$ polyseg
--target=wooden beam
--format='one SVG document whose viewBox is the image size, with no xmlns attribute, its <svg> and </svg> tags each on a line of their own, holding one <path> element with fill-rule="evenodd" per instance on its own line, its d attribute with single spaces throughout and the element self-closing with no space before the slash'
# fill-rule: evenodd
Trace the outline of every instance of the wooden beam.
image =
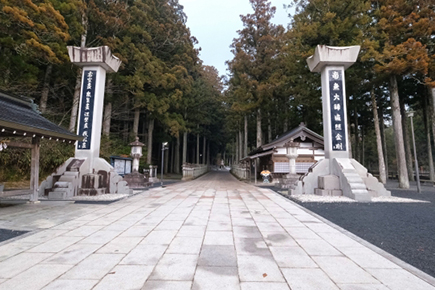
<svg viewBox="0 0 435 290">
<path fill-rule="evenodd" d="M 34 147 L 34 145 L 32 144 L 20 142 L 7 142 L 8 147 L 14 147 L 18 148 L 33 149 Z"/>
<path fill-rule="evenodd" d="M 38 202 L 39 180 L 39 171 L 40 149 L 40 139 L 38 138 L 33 138 L 32 140 L 31 161 L 31 173 L 30 188 L 32 192 L 30 199 L 30 202 Z"/>
</svg>

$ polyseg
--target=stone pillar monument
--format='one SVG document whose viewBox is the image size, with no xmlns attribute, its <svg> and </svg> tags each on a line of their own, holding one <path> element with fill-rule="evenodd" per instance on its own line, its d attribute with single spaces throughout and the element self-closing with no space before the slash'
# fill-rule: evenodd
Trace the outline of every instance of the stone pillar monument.
<svg viewBox="0 0 435 290">
<path fill-rule="evenodd" d="M 341 194 L 359 201 L 370 201 L 372 196 L 389 196 L 390 194 L 378 180 L 368 173 L 366 168 L 355 160 L 350 158 L 348 139 L 347 116 L 345 82 L 345 70 L 351 66 L 357 59 L 360 46 L 334 47 L 319 45 L 316 49 L 314 55 L 308 58 L 307 61 L 310 71 L 321 73 L 324 143 L 325 158 L 316 165 L 311 173 L 304 177 L 304 181 L 299 183 L 298 188 L 295 193 L 311 194 L 315 192 L 324 195 L 337 195 Z"/>
<path fill-rule="evenodd" d="M 85 48 L 69 46 L 68 51 L 72 63 L 83 68 L 78 120 L 77 133 L 79 136 L 83 136 L 84 140 L 76 143 L 75 158 L 85 158 L 89 160 L 87 168 L 88 173 L 93 173 L 95 160 L 99 158 L 101 136 L 102 126 L 106 72 L 111 73 L 118 71 L 121 61 L 111 53 L 109 47 L 105 46 L 93 48 Z"/>
<path fill-rule="evenodd" d="M 345 81 L 345 70 L 351 66 L 357 59 L 360 48 L 360 46 L 342 47 L 317 46 L 314 55 L 307 59 L 308 66 L 312 72 L 321 72 L 323 122 L 325 158 L 332 160 L 334 158 L 349 158 L 349 147 L 347 143 L 348 138 Z"/>
<path fill-rule="evenodd" d="M 111 53 L 110 49 L 106 46 L 91 48 L 85 48 L 69 46 L 68 51 L 71 62 L 83 68 L 79 109 L 78 116 L 77 134 L 83 137 L 84 140 L 76 142 L 75 157 L 68 160 L 53 174 L 46 179 L 40 186 L 40 192 L 48 192 L 49 199 L 63 199 L 82 194 L 89 195 L 96 195 L 106 193 L 129 193 L 130 191 L 125 181 L 115 172 L 113 168 L 106 160 L 99 158 L 102 126 L 106 73 L 116 72 L 121 65 L 121 61 Z"/>
</svg>

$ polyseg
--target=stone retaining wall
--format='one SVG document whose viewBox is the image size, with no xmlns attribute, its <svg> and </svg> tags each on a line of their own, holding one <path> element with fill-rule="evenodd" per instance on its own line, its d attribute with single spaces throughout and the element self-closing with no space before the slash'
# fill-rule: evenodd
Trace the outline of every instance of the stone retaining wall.
<svg viewBox="0 0 435 290">
<path fill-rule="evenodd" d="M 182 167 L 183 172 L 183 176 L 182 180 L 192 180 L 208 172 L 209 171 L 209 167 L 206 165 L 198 164 L 194 164 L 184 163 Z"/>
</svg>

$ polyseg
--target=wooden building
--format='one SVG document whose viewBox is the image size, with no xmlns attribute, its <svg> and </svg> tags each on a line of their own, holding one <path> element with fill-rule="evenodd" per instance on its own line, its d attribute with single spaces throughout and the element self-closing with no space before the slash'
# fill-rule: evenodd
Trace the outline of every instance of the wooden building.
<svg viewBox="0 0 435 290">
<path fill-rule="evenodd" d="M 0 92 L 0 141 L 8 147 L 13 147 L 30 149 L 32 153 L 31 162 L 31 177 L 29 194 L 31 194 L 30 201 L 34 202 L 38 200 L 39 172 L 40 140 L 45 139 L 69 144 L 73 144 L 78 140 L 82 140 L 82 137 L 76 135 L 44 118 L 37 109 L 37 105 L 30 99 L 25 97 L 12 96 L 5 93 Z M 11 141 L 12 137 L 14 141 Z M 4 154 L 2 151 L 0 154 Z"/>
<path fill-rule="evenodd" d="M 324 159 L 324 142 L 322 136 L 307 128 L 303 122 L 298 127 L 280 136 L 276 139 L 269 143 L 265 144 L 249 153 L 247 158 L 244 158 L 245 161 L 249 159 L 252 160 L 259 158 L 259 165 L 257 169 L 257 173 L 263 170 L 269 170 L 272 174 L 273 178 L 281 177 L 289 173 L 290 168 L 286 145 L 291 141 L 298 143 L 296 163 L 296 173 L 301 174 L 305 174 L 311 166 L 321 159 Z"/>
</svg>

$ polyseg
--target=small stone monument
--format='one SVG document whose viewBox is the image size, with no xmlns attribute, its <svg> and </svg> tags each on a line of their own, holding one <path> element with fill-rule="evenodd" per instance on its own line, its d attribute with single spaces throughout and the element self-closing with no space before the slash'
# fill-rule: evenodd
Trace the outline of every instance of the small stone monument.
<svg viewBox="0 0 435 290">
<path fill-rule="evenodd" d="M 378 180 L 368 173 L 367 169 L 355 160 L 349 157 L 347 118 L 345 83 L 345 70 L 351 66 L 357 59 L 360 46 L 334 47 L 319 45 L 315 49 L 315 54 L 307 59 L 308 66 L 311 72 L 321 72 L 324 143 L 325 159 L 319 161 L 309 174 L 304 177 L 290 194 L 302 194 L 343 195 L 359 201 L 370 201 L 372 196 L 387 196 L 391 195 Z"/>
</svg>

